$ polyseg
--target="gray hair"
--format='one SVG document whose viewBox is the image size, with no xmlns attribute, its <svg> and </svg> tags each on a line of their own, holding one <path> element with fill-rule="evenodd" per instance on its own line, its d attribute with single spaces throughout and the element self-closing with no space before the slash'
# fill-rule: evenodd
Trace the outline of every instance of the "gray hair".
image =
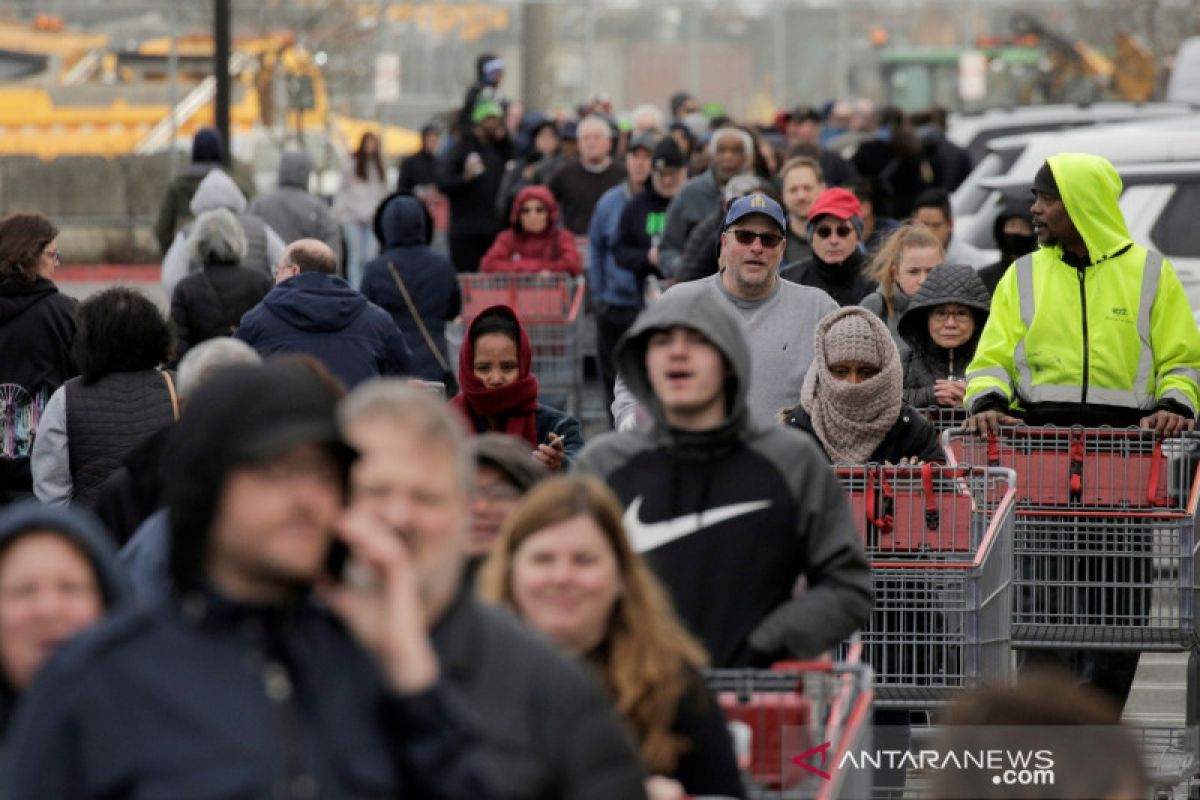
<svg viewBox="0 0 1200 800">
<path fill-rule="evenodd" d="M 240 223 L 231 211 L 225 208 L 217 208 L 202 213 L 196 220 L 186 242 L 187 253 L 192 262 L 203 265 L 213 263 L 238 264 L 245 258 L 247 251 L 247 241 Z"/>
<path fill-rule="evenodd" d="M 660 131 L 664 128 L 664 117 L 662 111 L 656 106 L 652 104 L 643 104 L 636 107 L 631 114 L 631 119 L 635 132 L 642 130 L 647 131 L 655 130 Z M 639 125 L 639 121 L 644 118 L 648 124 L 643 125 Z"/>
<path fill-rule="evenodd" d="M 437 444 L 453 454 L 455 469 L 465 493 L 469 496 L 474 493 L 476 468 L 474 458 L 468 444 L 464 423 L 456 417 L 447 404 L 427 391 L 416 388 L 400 378 L 381 378 L 362 383 L 342 400 L 338 408 L 338 421 L 344 431 L 357 422 L 368 419 L 381 419 L 412 432 L 422 441 Z"/>
<path fill-rule="evenodd" d="M 216 337 L 205 341 L 189 349 L 180 361 L 177 371 L 178 394 L 186 400 L 202 385 L 224 368 L 242 364 L 257 365 L 262 363 L 262 359 L 254 349 L 243 341 L 230 337 Z"/>
<path fill-rule="evenodd" d="M 744 155 L 748 161 L 749 166 L 752 166 L 755 156 L 755 149 L 753 137 L 747 131 L 734 127 L 728 126 L 717 129 L 712 135 L 710 139 L 711 147 L 714 152 L 720 139 L 729 136 L 737 137 L 742 144 Z"/>
<path fill-rule="evenodd" d="M 589 128 L 599 126 L 606 136 L 611 137 L 613 134 L 612 127 L 608 121 L 597 115 L 588 115 L 577 125 L 577 137 L 583 134 L 585 127 Z"/>
</svg>

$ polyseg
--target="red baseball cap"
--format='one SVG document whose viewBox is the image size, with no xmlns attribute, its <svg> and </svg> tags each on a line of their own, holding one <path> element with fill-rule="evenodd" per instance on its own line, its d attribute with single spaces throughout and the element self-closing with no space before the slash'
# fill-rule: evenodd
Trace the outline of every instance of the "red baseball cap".
<svg viewBox="0 0 1200 800">
<path fill-rule="evenodd" d="M 819 195 L 810 208 L 806 219 L 811 222 L 823 215 L 832 215 L 842 220 L 849 220 L 853 218 L 862 216 L 862 209 L 858 198 L 849 190 L 839 187 L 834 187 L 826 190 Z"/>
</svg>

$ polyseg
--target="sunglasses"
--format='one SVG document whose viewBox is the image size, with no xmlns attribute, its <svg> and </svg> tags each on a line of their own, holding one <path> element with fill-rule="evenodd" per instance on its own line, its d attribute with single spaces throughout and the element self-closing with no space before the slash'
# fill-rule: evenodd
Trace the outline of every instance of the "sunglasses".
<svg viewBox="0 0 1200 800">
<path fill-rule="evenodd" d="M 839 225 L 835 228 L 828 225 L 823 225 L 816 228 L 814 232 L 815 236 L 823 239 L 831 236 L 836 229 L 837 235 L 841 238 L 848 238 L 854 229 L 848 225 Z"/>
<path fill-rule="evenodd" d="M 782 235 L 766 232 L 759 232 L 743 229 L 730 229 L 738 243 L 744 246 L 748 246 L 752 245 L 756 238 L 760 240 L 764 248 L 769 249 L 773 249 L 779 245 L 784 239 Z"/>
<path fill-rule="evenodd" d="M 521 214 L 542 214 L 547 213 L 547 209 L 542 206 L 528 206 L 522 208 L 520 211 Z"/>
</svg>

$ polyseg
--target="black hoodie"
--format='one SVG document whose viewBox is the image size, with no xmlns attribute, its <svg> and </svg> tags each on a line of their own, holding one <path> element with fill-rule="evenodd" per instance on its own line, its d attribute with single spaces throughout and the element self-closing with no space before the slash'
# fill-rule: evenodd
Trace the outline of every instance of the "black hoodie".
<svg viewBox="0 0 1200 800">
<path fill-rule="evenodd" d="M 623 520 L 630 540 L 665 586 L 682 621 L 700 640 L 717 668 L 764 664 L 780 659 L 813 657 L 845 639 L 868 619 L 872 604 L 871 575 L 842 486 L 811 437 L 777 424 L 763 429 L 749 422 L 746 403 L 751 357 L 737 321 L 713 293 L 667 293 L 641 315 L 619 347 L 618 364 L 630 390 L 656 419 L 651 431 L 613 433 L 598 438 L 581 452 L 576 468 L 599 476 L 613 488 L 627 509 Z M 724 354 L 731 371 L 726 384 L 728 416 L 717 428 L 698 432 L 671 428 L 646 376 L 645 351 L 651 332 L 679 325 L 699 331 Z M 806 577 L 807 591 L 793 597 L 796 580 Z"/>
<path fill-rule="evenodd" d="M 0 416 L 0 506 L 17 496 L 33 492 L 29 461 L 38 420 L 52 393 L 67 380 L 79 373 L 70 355 L 76 332 L 75 312 L 78 302 L 60 292 L 50 280 L 42 277 L 31 283 L 25 283 L 8 276 L 0 276 L 0 409 L 6 409 Z"/>
</svg>

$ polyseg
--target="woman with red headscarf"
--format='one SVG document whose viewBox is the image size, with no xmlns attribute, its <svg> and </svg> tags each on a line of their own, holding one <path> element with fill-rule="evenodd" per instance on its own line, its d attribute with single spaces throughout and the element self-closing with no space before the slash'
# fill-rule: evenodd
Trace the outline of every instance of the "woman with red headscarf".
<svg viewBox="0 0 1200 800">
<path fill-rule="evenodd" d="M 533 457 L 553 471 L 570 467 L 584 443 L 580 423 L 564 412 L 538 402 L 538 381 L 531 373 L 532 352 L 527 335 L 512 309 L 502 304 L 484 310 L 472 321 L 460 352 L 458 381 L 461 391 L 449 402 L 469 420 L 471 430 L 477 433 L 492 431 L 511 435 L 530 443 Z"/>
<path fill-rule="evenodd" d="M 546 186 L 527 186 L 518 193 L 510 214 L 510 228 L 501 232 L 480 262 L 481 271 L 487 273 L 526 273 L 559 272 L 578 277 L 582 271 L 580 259 L 573 234 L 558 225 L 559 209 L 554 197 Z"/>
</svg>

